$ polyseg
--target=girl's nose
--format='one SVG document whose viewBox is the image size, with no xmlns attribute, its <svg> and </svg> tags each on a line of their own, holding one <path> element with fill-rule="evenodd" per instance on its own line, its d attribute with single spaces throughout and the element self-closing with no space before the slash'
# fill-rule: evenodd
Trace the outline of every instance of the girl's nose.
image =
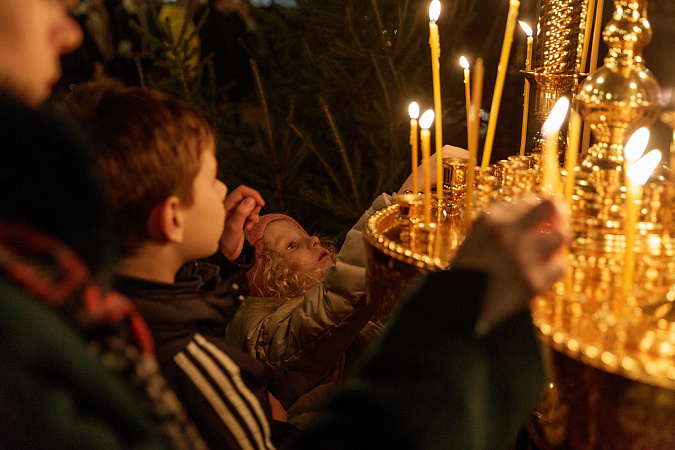
<svg viewBox="0 0 675 450">
<path fill-rule="evenodd" d="M 320 245 L 320 241 L 318 237 L 314 236 L 311 236 L 309 240 L 310 244 L 310 248 L 312 248 L 316 247 Z"/>
</svg>

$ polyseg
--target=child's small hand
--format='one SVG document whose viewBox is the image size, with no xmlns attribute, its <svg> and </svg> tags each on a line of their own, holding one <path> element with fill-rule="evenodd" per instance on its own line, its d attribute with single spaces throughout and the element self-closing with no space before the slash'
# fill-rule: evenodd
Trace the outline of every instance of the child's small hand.
<svg viewBox="0 0 675 450">
<path fill-rule="evenodd" d="M 224 201 L 224 205 L 226 212 L 226 219 L 224 232 L 220 242 L 220 250 L 228 259 L 233 260 L 237 258 L 242 250 L 245 237 L 244 233 L 251 228 L 254 224 L 258 222 L 259 212 L 265 203 L 260 193 L 254 189 L 244 185 L 240 185 L 227 196 Z"/>
<path fill-rule="evenodd" d="M 418 186 L 414 188 L 412 174 L 408 177 L 398 191 L 398 193 L 402 193 L 409 190 L 409 191 L 418 192 L 423 189 L 424 175 L 424 170 L 421 164 L 416 169 L 418 176 Z M 467 150 L 449 145 L 443 145 L 442 152 L 443 158 L 459 158 L 468 159 L 469 153 Z M 437 185 L 436 174 L 436 153 L 430 156 L 429 162 L 430 168 L 430 179 L 432 188 Z"/>
</svg>

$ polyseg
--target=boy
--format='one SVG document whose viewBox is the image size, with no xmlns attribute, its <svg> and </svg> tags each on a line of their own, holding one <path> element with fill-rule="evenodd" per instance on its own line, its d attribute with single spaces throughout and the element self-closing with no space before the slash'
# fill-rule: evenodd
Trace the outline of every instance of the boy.
<svg viewBox="0 0 675 450">
<path fill-rule="evenodd" d="M 204 117 L 190 106 L 168 95 L 141 88 L 128 88 L 109 82 L 86 85 L 74 91 L 68 99 L 69 109 L 95 144 L 105 183 L 112 205 L 116 233 L 122 254 L 117 290 L 130 297 L 148 324 L 155 340 L 157 356 L 163 373 L 210 446 L 232 448 L 272 448 L 271 411 L 262 367 L 257 361 L 226 345 L 223 338 L 225 328 L 245 293 L 246 279 L 233 263 L 223 263 L 223 268 L 197 259 L 208 257 L 219 251 L 232 260 L 241 252 L 245 229 L 253 225 L 264 202 L 257 191 L 241 185 L 226 197 L 228 187 L 217 178 L 214 135 Z M 179 273 L 181 266 L 193 261 Z"/>
</svg>

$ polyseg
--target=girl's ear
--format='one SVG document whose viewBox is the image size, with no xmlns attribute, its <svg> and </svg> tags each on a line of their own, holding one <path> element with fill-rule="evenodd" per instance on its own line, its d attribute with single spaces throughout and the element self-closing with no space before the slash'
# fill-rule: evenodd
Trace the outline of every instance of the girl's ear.
<svg viewBox="0 0 675 450">
<path fill-rule="evenodd" d="M 156 205 L 151 212 L 148 221 L 148 231 L 152 240 L 164 243 L 179 243 L 183 241 L 184 237 L 184 218 L 180 199 L 176 196 L 170 196 L 163 203 Z"/>
</svg>

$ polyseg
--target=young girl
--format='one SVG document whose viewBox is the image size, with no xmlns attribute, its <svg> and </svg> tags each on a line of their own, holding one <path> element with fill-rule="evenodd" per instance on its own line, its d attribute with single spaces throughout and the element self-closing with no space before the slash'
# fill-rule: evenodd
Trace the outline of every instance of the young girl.
<svg viewBox="0 0 675 450">
<path fill-rule="evenodd" d="M 226 332 L 226 339 L 235 346 L 258 358 L 270 369 L 269 390 L 287 410 L 289 422 L 301 427 L 318 412 L 330 394 L 350 373 L 366 348 L 381 334 L 383 327 L 381 321 L 371 321 L 378 308 L 377 300 L 366 297 L 366 259 L 362 234 L 364 223 L 370 215 L 391 203 L 391 196 L 382 193 L 348 233 L 339 254 L 334 255 L 329 248 L 324 247 L 316 236 L 310 236 L 294 219 L 282 214 L 265 215 L 247 234 L 247 239 L 256 249 L 256 264 L 247 274 L 251 291 L 228 326 Z M 465 151 L 447 146 L 443 157 L 463 156 Z M 410 177 L 400 189 L 412 188 Z"/>
</svg>

